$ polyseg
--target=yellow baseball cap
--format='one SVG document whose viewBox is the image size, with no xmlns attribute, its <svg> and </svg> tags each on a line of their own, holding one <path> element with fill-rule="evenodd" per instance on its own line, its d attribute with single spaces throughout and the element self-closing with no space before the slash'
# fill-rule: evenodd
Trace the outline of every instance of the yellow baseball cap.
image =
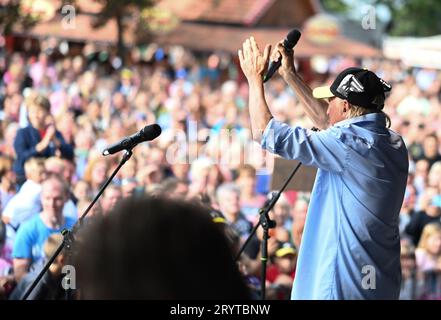
<svg viewBox="0 0 441 320">
<path fill-rule="evenodd" d="M 290 243 L 286 242 L 287 243 L 283 243 L 279 249 L 275 252 L 276 257 L 282 257 L 288 255 L 296 255 L 297 253 L 297 251 L 295 247 Z"/>
</svg>

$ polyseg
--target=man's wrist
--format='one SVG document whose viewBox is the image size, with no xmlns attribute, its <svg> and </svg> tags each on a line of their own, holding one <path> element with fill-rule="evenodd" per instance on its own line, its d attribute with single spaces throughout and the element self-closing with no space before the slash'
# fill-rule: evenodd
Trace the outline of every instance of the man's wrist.
<svg viewBox="0 0 441 320">
<path fill-rule="evenodd" d="M 298 75 L 296 71 L 292 69 L 281 69 L 281 75 L 283 79 L 287 82 L 290 80 L 294 79 L 299 76 Z"/>
<path fill-rule="evenodd" d="M 263 85 L 263 77 L 262 77 L 259 75 L 255 76 L 254 76 L 248 79 L 248 81 L 250 85 L 254 85 L 258 86 Z"/>
</svg>

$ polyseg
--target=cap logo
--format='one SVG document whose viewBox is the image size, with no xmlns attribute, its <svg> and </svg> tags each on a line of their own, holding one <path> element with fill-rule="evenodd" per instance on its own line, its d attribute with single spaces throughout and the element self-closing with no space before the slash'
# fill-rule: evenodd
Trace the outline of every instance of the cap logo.
<svg viewBox="0 0 441 320">
<path fill-rule="evenodd" d="M 357 80 L 353 74 L 347 74 L 340 83 L 336 91 L 342 95 L 346 98 L 347 98 L 350 92 L 356 92 L 361 93 L 359 92 L 364 92 L 364 88 L 362 84 Z"/>
<path fill-rule="evenodd" d="M 382 79 L 380 77 L 379 79 L 383 86 L 383 90 L 386 92 L 390 91 L 392 88 L 393 87 Z"/>
</svg>

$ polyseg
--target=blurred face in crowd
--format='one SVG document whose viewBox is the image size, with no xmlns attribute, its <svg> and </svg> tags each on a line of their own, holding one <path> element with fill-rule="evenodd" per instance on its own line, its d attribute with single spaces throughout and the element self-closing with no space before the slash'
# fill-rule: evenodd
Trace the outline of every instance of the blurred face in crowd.
<svg viewBox="0 0 441 320">
<path fill-rule="evenodd" d="M 441 163 L 437 162 L 438 163 L 433 164 L 429 172 L 428 179 L 428 185 L 432 187 L 438 187 L 441 181 Z"/>
<path fill-rule="evenodd" d="M 174 198 L 185 199 L 188 193 L 189 189 L 188 185 L 184 183 L 178 183 L 175 190 L 173 192 L 171 196 Z"/>
<path fill-rule="evenodd" d="M 59 217 L 62 215 L 62 211 L 65 203 L 67 199 L 67 195 L 65 193 L 63 186 L 59 181 L 52 179 L 47 181 L 43 184 L 41 196 L 41 202 L 44 213 L 51 217 Z"/>
<path fill-rule="evenodd" d="M 136 180 L 131 180 L 123 183 L 121 188 L 122 190 L 122 197 L 124 197 L 124 198 L 133 196 L 137 187 L 138 187 L 138 182 L 137 184 Z"/>
<path fill-rule="evenodd" d="M 291 235 L 289 231 L 283 226 L 283 222 L 278 223 L 276 219 L 276 228 L 272 229 L 270 229 L 269 235 L 271 236 L 269 237 L 274 237 L 279 243 L 283 243 L 290 242 L 291 240 Z"/>
<path fill-rule="evenodd" d="M 43 64 L 41 65 L 43 66 L 47 66 L 48 62 L 48 56 L 44 53 L 40 53 L 39 58 L 39 63 Z"/>
<path fill-rule="evenodd" d="M 70 184 L 74 175 L 75 171 L 75 164 L 72 162 L 68 160 L 64 159 L 64 165 L 63 176 L 65 180 L 68 184 Z"/>
<path fill-rule="evenodd" d="M 438 195 L 438 189 L 435 187 L 431 187 L 427 186 L 421 196 L 420 201 L 420 205 L 421 209 L 425 211 L 425 213 L 431 217 L 437 217 L 441 215 L 441 209 L 434 200 L 436 200 L 436 196 Z"/>
<path fill-rule="evenodd" d="M 4 106 L 4 112 L 12 119 L 18 120 L 20 108 L 22 101 L 22 96 L 19 94 L 14 94 L 14 95 L 5 99 Z"/>
<path fill-rule="evenodd" d="M 87 92 L 89 92 L 95 88 L 96 84 L 96 75 L 94 72 L 90 71 L 86 71 L 83 75 L 80 82 L 81 88 Z"/>
<path fill-rule="evenodd" d="M 74 195 L 79 201 L 83 200 L 87 200 L 89 196 L 91 191 L 90 187 L 88 183 L 84 181 L 78 181 L 75 186 L 73 191 Z"/>
<path fill-rule="evenodd" d="M 411 273 L 416 267 L 416 263 L 415 258 L 414 251 L 411 246 L 410 240 L 406 239 L 401 239 L 400 243 L 401 245 L 401 254 L 400 259 L 401 267 L 403 278 L 408 278 L 411 274 Z"/>
<path fill-rule="evenodd" d="M 30 105 L 28 109 L 28 114 L 29 120 L 32 126 L 37 129 L 44 129 L 46 126 L 46 121 L 48 114 L 48 112 L 43 108 L 37 105 Z"/>
<path fill-rule="evenodd" d="M 427 242 L 427 250 L 430 254 L 435 255 L 441 256 L 441 232 L 436 232 L 428 237 Z"/>
<path fill-rule="evenodd" d="M 432 136 L 429 136 L 424 139 L 423 147 L 424 149 L 424 155 L 427 157 L 431 158 L 435 157 L 438 153 L 438 141 L 436 137 Z"/>
<path fill-rule="evenodd" d="M 107 174 L 107 164 L 103 161 L 95 164 L 95 165 L 92 172 L 92 184 L 95 186 L 100 186 L 105 181 Z"/>
<path fill-rule="evenodd" d="M 20 92 L 20 82 L 15 80 L 9 83 L 6 88 L 6 92 L 8 96 L 15 94 L 19 94 Z"/>
<path fill-rule="evenodd" d="M 228 107 L 226 111 L 226 116 L 225 114 L 227 124 L 235 124 L 237 121 L 238 115 L 238 111 L 236 107 L 237 106 L 231 105 L 233 106 Z"/>
<path fill-rule="evenodd" d="M 287 254 L 281 257 L 276 257 L 276 263 L 280 272 L 284 274 L 289 274 L 293 272 L 296 264 L 296 255 L 294 254 Z"/>
<path fill-rule="evenodd" d="M 13 188 L 16 182 L 16 176 L 15 172 L 11 169 L 4 172 L 4 174 L 0 177 L 0 181 L 3 189 L 9 191 L 9 189 Z"/>
<path fill-rule="evenodd" d="M 164 151 L 158 148 L 151 149 L 151 150 L 149 159 L 151 164 L 157 165 L 160 166 L 164 163 L 165 155 Z"/>
<path fill-rule="evenodd" d="M 341 99 L 337 97 L 333 97 L 329 99 L 329 104 L 326 113 L 329 119 L 329 123 L 330 125 L 334 125 L 336 123 L 346 119 L 345 115 L 348 110 L 350 107 L 349 103 L 345 100 Z"/>
<path fill-rule="evenodd" d="M 65 113 L 60 117 L 58 118 L 57 122 L 57 126 L 60 131 L 65 135 L 70 137 L 73 135 L 75 128 L 75 118 L 73 114 L 74 113 Z"/>
<path fill-rule="evenodd" d="M 427 178 L 429 171 L 429 163 L 428 161 L 423 159 L 416 162 L 415 171 L 415 175 L 418 176 L 425 178 Z"/>
<path fill-rule="evenodd" d="M 431 202 L 433 201 L 431 200 L 426 208 L 426 214 L 430 216 L 431 217 L 439 217 L 441 214 L 441 207 L 439 207 Z M 433 198 L 434 197 L 430 198 L 433 199 Z"/>
<path fill-rule="evenodd" d="M 109 141 L 119 141 L 122 137 L 126 136 L 127 131 L 124 125 L 122 120 L 119 118 L 117 118 L 113 117 L 110 123 L 110 128 L 112 128 L 112 130 L 108 131 L 109 135 Z"/>
<path fill-rule="evenodd" d="M 289 205 L 286 203 L 280 202 L 276 202 L 271 212 L 273 217 L 276 222 L 276 225 L 281 226 L 282 226 L 289 215 Z"/>
<path fill-rule="evenodd" d="M 185 121 L 187 117 L 187 112 L 182 105 L 178 102 L 173 102 L 175 103 L 171 103 L 170 106 L 169 106 L 172 119 L 175 123 L 185 122 Z"/>
<path fill-rule="evenodd" d="M 101 205 L 104 212 L 108 212 L 113 209 L 118 202 L 118 201 L 122 199 L 122 193 L 120 189 L 118 188 L 112 188 L 112 187 L 105 191 L 102 201 Z"/>
<path fill-rule="evenodd" d="M 231 191 L 226 191 L 222 193 L 221 192 L 219 199 L 218 199 L 220 211 L 225 214 L 228 215 L 232 215 L 230 216 L 236 217 L 240 211 L 239 199 L 239 195 L 237 192 Z"/>
<path fill-rule="evenodd" d="M 45 165 L 45 169 L 48 174 L 54 174 L 58 176 L 62 176 L 64 171 L 64 163 L 61 161 L 54 161 L 52 162 L 46 162 Z"/>
<path fill-rule="evenodd" d="M 416 191 L 415 187 L 412 186 L 414 185 L 408 185 L 406 188 L 405 196 L 404 198 L 402 207 L 411 209 L 414 208 L 416 200 Z"/>
<path fill-rule="evenodd" d="M 256 185 L 256 181 L 255 176 L 253 176 L 250 174 L 244 174 L 240 176 L 237 182 L 240 187 L 244 192 L 249 193 L 253 193 L 255 189 Z"/>
<path fill-rule="evenodd" d="M 72 68 L 74 71 L 74 72 L 78 74 L 82 72 L 84 65 L 84 60 L 82 56 L 78 55 L 72 60 Z"/>
<path fill-rule="evenodd" d="M 27 179 L 29 179 L 39 184 L 44 180 L 46 176 L 46 172 L 43 164 L 40 165 L 36 165 L 29 173 L 27 171 L 26 175 Z"/>
<path fill-rule="evenodd" d="M 217 186 L 219 185 L 221 180 L 222 180 L 222 174 L 218 166 L 216 165 L 214 165 L 209 168 L 208 173 L 207 180 L 207 184 L 213 186 Z"/>
<path fill-rule="evenodd" d="M 113 105 L 115 108 L 115 109 L 120 111 L 124 109 L 126 105 L 125 97 L 120 93 L 115 93 L 112 99 Z"/>
<path fill-rule="evenodd" d="M 411 125 L 406 135 L 406 140 L 407 140 L 409 144 L 414 143 L 418 143 L 422 142 L 423 136 L 421 133 L 421 129 L 417 126 L 413 125 Z M 404 134 L 404 132 L 400 132 L 403 134 Z"/>
<path fill-rule="evenodd" d="M 13 146 L 16 135 L 19 128 L 19 125 L 16 123 L 11 123 L 7 126 L 4 138 L 5 144 L 8 145 Z"/>
<path fill-rule="evenodd" d="M 146 110 L 149 105 L 150 99 L 150 98 L 147 92 L 139 92 L 135 98 L 134 104 L 137 109 L 140 110 Z"/>
<path fill-rule="evenodd" d="M 121 170 L 121 175 L 122 179 L 127 179 L 134 178 L 136 175 L 136 161 L 132 159 L 134 161 L 129 161 L 125 163 Z"/>
<path fill-rule="evenodd" d="M 86 130 L 79 130 L 76 134 L 74 138 L 75 140 L 75 146 L 76 150 L 88 151 L 88 150 L 92 149 L 93 146 L 95 142 L 94 139 L 94 135 L 90 132 Z"/>
<path fill-rule="evenodd" d="M 176 178 L 186 180 L 188 177 L 190 166 L 189 164 L 173 164 L 172 167 L 173 174 L 174 174 Z"/>
<path fill-rule="evenodd" d="M 101 108 L 99 103 L 97 102 L 99 101 L 93 101 L 89 103 L 86 110 L 88 117 L 93 120 L 99 119 L 101 112 Z"/>
<path fill-rule="evenodd" d="M 308 209 L 308 204 L 305 200 L 299 199 L 296 203 L 294 207 L 293 216 L 294 221 L 297 220 L 305 220 L 306 218 L 307 213 Z"/>
<path fill-rule="evenodd" d="M 141 169 L 137 176 L 137 178 L 141 185 L 145 186 L 146 187 L 152 184 L 157 184 L 161 182 L 163 178 L 163 174 L 161 169 L 156 165 L 147 165 L 147 166 Z"/>
<path fill-rule="evenodd" d="M 72 62 L 71 58 L 64 58 L 64 60 L 62 62 L 62 69 L 65 71 L 67 71 L 71 69 L 72 67 Z"/>
</svg>

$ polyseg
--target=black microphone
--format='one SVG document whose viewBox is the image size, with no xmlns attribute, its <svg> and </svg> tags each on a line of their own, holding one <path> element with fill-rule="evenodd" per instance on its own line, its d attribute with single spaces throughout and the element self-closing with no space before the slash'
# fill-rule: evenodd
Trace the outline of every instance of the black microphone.
<svg viewBox="0 0 441 320">
<path fill-rule="evenodd" d="M 287 36 L 284 40 L 283 45 L 285 49 L 290 50 L 294 48 L 300 38 L 301 34 L 299 30 L 295 29 L 294 29 L 289 32 Z M 269 65 L 268 71 L 264 77 L 264 83 L 268 81 L 278 69 L 281 65 L 282 56 L 281 58 L 281 55 L 277 61 L 271 61 Z"/>
<path fill-rule="evenodd" d="M 156 124 L 146 126 L 138 132 L 128 137 L 127 137 L 105 149 L 102 154 L 105 156 L 118 152 L 122 150 L 130 150 L 134 147 L 139 143 L 152 140 L 158 137 L 161 133 L 161 127 Z"/>
</svg>

